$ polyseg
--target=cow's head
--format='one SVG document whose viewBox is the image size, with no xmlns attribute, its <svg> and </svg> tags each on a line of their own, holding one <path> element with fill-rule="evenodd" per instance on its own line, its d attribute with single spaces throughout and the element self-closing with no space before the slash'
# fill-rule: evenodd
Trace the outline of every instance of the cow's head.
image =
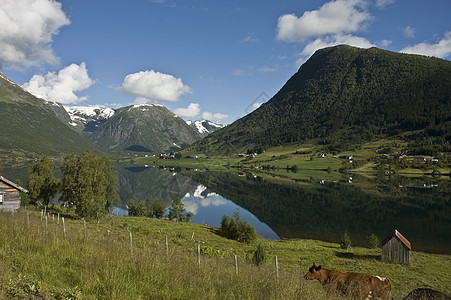
<svg viewBox="0 0 451 300">
<path fill-rule="evenodd" d="M 308 273 L 303 277 L 307 280 L 311 280 L 318 279 L 320 278 L 320 272 L 319 272 L 321 269 L 321 265 L 317 266 L 315 262 L 314 262 L 312 267 L 310 267 Z"/>
</svg>

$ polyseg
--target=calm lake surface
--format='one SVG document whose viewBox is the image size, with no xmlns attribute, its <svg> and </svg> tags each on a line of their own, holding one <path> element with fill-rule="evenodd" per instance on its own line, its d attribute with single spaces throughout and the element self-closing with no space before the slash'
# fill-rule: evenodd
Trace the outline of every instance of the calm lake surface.
<svg viewBox="0 0 451 300">
<path fill-rule="evenodd" d="M 372 233 L 376 234 L 381 241 L 395 229 L 399 231 L 411 242 L 413 250 L 451 254 L 451 186 L 449 177 L 440 179 L 431 177 L 413 178 L 398 177 L 369 179 L 354 174 L 351 181 L 348 174 L 341 180 L 321 180 L 321 172 L 318 172 L 318 177 L 299 180 L 280 180 L 279 176 L 273 180 L 268 173 L 248 173 L 236 170 L 217 172 L 212 171 L 118 165 L 119 192 L 124 207 L 115 209 L 115 213 L 121 214 L 126 213 L 125 206 L 132 199 L 137 203 L 150 197 L 162 199 L 168 208 L 172 200 L 177 197 L 181 198 L 186 210 L 195 214 L 191 222 L 219 227 L 223 215 L 233 216 L 234 212 L 239 209 L 240 216 L 254 226 L 263 237 L 272 239 L 287 238 L 309 238 L 335 242 L 339 242 L 345 231 L 349 234 L 354 245 L 366 245 L 366 239 Z"/>
<path fill-rule="evenodd" d="M 295 238 L 308 238 L 335 242 L 339 242 L 345 231 L 349 234 L 354 245 L 366 245 L 366 239 L 372 233 L 376 234 L 381 241 L 397 228 L 411 243 L 413 250 L 451 254 L 451 180 L 450 176 L 437 178 L 429 176 L 410 178 L 401 176 L 368 178 L 354 174 L 350 180 L 350 175 L 324 172 L 296 173 L 253 173 L 248 171 L 232 170 L 219 172 L 213 171 L 150 167 L 132 165 L 118 164 L 117 168 L 119 193 L 123 203 L 120 207 L 115 207 L 114 214 L 127 214 L 126 206 L 132 199 L 137 203 L 144 201 L 150 196 L 163 201 L 168 208 L 172 201 L 179 196 L 187 210 L 195 213 L 192 222 L 219 227 L 223 215 L 232 216 L 238 208 L 241 217 L 250 223 L 263 237 L 272 239 Z M 4 176 L 13 180 L 20 178 L 23 182 L 27 182 L 27 166 L 2 166 Z"/>
</svg>

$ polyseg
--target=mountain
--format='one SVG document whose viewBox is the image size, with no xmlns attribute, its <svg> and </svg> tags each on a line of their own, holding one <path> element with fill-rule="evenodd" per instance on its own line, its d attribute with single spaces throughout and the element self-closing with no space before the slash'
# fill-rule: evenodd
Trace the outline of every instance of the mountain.
<svg viewBox="0 0 451 300">
<path fill-rule="evenodd" d="M 64 108 L 67 112 L 70 117 L 69 124 L 76 130 L 85 134 L 90 133 L 95 131 L 108 119 L 114 115 L 115 111 L 114 109 L 101 106 L 64 106 Z"/>
<path fill-rule="evenodd" d="M 156 104 L 139 104 L 118 109 L 113 116 L 106 120 L 89 138 L 95 144 L 108 151 L 119 151 L 152 152 L 156 153 L 168 151 L 177 151 L 193 143 L 201 138 L 199 133 L 191 127 L 183 120 L 170 111 L 162 105 Z"/>
<path fill-rule="evenodd" d="M 211 133 L 216 131 L 224 127 L 222 124 L 214 123 L 208 120 L 200 120 L 196 121 L 187 121 L 186 123 L 201 134 L 202 137 L 204 137 Z"/>
<path fill-rule="evenodd" d="M 0 73 L 0 151 L 7 156 L 14 152 L 13 156 L 25 155 L 31 158 L 37 155 L 59 155 L 63 153 L 70 153 L 74 152 L 81 153 L 83 150 L 92 148 L 92 145 L 59 119 L 56 114 L 60 114 L 60 118 L 70 119 L 61 105 L 46 101 L 38 98 L 32 95 L 13 82 L 2 73 Z"/>
<path fill-rule="evenodd" d="M 213 133 L 190 147 L 189 151 L 211 154 L 232 154 L 275 146 L 312 139 L 316 139 L 333 152 L 351 148 L 365 141 L 391 136 L 409 133 L 409 139 L 425 148 L 441 151 L 451 151 L 451 111 L 450 107 L 451 89 L 451 62 L 441 59 L 415 55 L 396 53 L 376 48 L 362 49 L 344 45 L 320 49 L 306 61 L 274 97 L 251 113 L 224 128 Z"/>
</svg>

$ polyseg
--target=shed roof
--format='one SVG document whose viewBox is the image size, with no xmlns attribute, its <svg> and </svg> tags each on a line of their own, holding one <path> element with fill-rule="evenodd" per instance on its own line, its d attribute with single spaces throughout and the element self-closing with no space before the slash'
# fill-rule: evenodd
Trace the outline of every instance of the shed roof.
<svg viewBox="0 0 451 300">
<path fill-rule="evenodd" d="M 401 242 L 402 243 L 410 250 L 411 250 L 411 245 L 409 241 L 398 231 L 395 229 L 393 233 L 392 233 L 383 240 L 381 244 L 383 246 L 390 240 L 394 237 L 398 238 Z"/>
<path fill-rule="evenodd" d="M 2 176 L 0 176 L 0 181 L 5 183 L 5 184 L 9 185 L 14 188 L 22 192 L 27 193 L 28 193 L 28 190 L 25 189 L 11 181 L 7 179 Z"/>
</svg>

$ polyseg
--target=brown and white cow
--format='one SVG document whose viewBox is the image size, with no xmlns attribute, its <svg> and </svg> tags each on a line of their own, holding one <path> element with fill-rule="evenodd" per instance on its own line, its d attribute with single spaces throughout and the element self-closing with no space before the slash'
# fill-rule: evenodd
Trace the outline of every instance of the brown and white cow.
<svg viewBox="0 0 451 300">
<path fill-rule="evenodd" d="M 373 276 L 365 274 L 359 273 L 345 272 L 337 270 L 332 270 L 324 269 L 314 263 L 312 267 L 309 268 L 309 272 L 303 277 L 308 280 L 313 280 L 317 279 L 323 286 L 327 292 L 337 293 L 344 295 L 351 295 L 353 299 L 375 299 L 388 300 L 391 296 L 391 283 L 389 279 L 385 277 Z"/>
</svg>

